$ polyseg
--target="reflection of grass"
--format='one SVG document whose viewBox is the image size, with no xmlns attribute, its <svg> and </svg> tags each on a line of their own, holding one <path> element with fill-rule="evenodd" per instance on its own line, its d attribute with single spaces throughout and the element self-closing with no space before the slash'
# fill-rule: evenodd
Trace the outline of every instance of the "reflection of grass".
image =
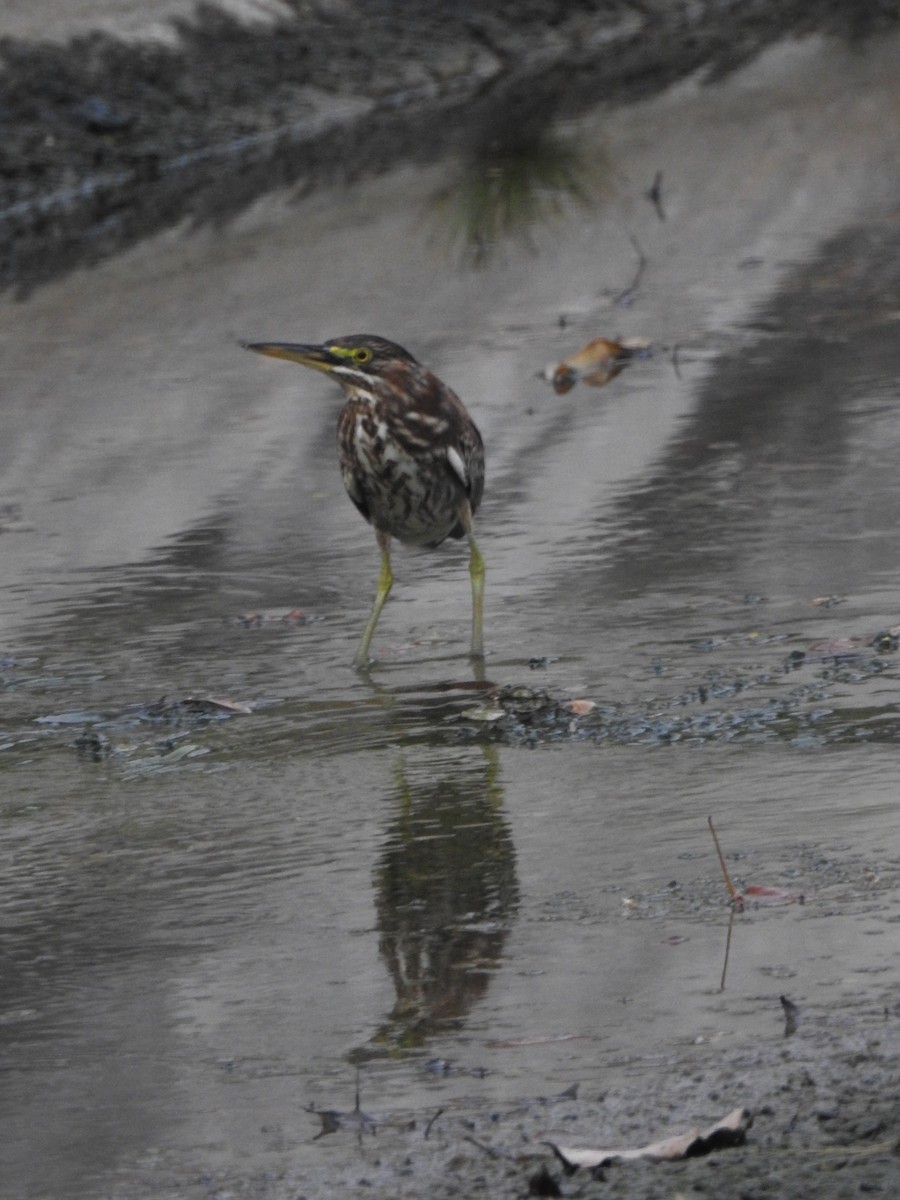
<svg viewBox="0 0 900 1200">
<path fill-rule="evenodd" d="M 452 249 L 458 248 L 464 261 L 476 266 L 484 265 L 502 243 L 514 236 L 533 248 L 533 229 L 561 217 L 569 204 L 592 208 L 603 190 L 606 163 L 602 155 L 587 155 L 576 140 L 544 131 L 528 140 L 504 145 L 489 144 L 463 164 L 458 177 L 434 198 L 436 224 Z"/>
</svg>

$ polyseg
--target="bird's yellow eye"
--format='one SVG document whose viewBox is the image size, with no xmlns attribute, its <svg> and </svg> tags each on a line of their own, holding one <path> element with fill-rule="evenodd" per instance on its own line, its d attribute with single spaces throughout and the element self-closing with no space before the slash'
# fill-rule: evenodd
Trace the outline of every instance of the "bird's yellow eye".
<svg viewBox="0 0 900 1200">
<path fill-rule="evenodd" d="M 372 352 L 369 348 L 361 347 L 354 351 L 353 356 L 355 361 L 360 364 L 364 364 L 370 361 L 372 357 Z"/>
</svg>

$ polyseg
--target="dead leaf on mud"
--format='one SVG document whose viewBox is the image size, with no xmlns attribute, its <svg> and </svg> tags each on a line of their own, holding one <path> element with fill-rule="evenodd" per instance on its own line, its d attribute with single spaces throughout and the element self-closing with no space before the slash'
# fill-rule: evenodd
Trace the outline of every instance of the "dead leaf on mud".
<svg viewBox="0 0 900 1200">
<path fill-rule="evenodd" d="M 743 1144 L 753 1119 L 751 1111 L 738 1106 L 718 1122 L 703 1131 L 694 1128 L 682 1134 L 663 1139 L 638 1148 L 614 1149 L 592 1149 L 563 1146 L 551 1141 L 545 1141 L 569 1174 L 582 1167 L 596 1171 L 613 1161 L 645 1159 L 653 1162 L 678 1160 L 706 1155 L 714 1151 Z"/>
<path fill-rule="evenodd" d="M 755 906 L 775 906 L 805 903 L 805 894 L 779 887 L 749 884 L 745 886 L 735 898 L 735 902 L 751 900 Z"/>
<path fill-rule="evenodd" d="M 579 381 L 597 387 L 605 386 L 636 358 L 649 357 L 652 353 L 651 343 L 645 339 L 624 339 L 620 342 L 597 336 L 575 353 L 559 362 L 548 364 L 538 375 L 553 386 L 555 392 L 559 395 L 568 393 Z"/>
<path fill-rule="evenodd" d="M 855 659 L 861 659 L 872 651 L 879 655 L 896 652 L 900 646 L 900 627 L 896 626 L 871 634 L 863 635 L 853 635 L 841 638 L 821 639 L 810 644 L 805 651 L 793 651 L 790 656 L 789 665 L 795 667 L 804 664 L 840 663 Z"/>
<path fill-rule="evenodd" d="M 715 847 L 732 907 L 734 911 L 743 912 L 749 899 L 756 907 L 805 903 L 805 894 L 778 887 L 750 884 L 740 890 L 735 887 L 731 880 L 711 815 L 708 819 L 708 825 Z"/>
</svg>

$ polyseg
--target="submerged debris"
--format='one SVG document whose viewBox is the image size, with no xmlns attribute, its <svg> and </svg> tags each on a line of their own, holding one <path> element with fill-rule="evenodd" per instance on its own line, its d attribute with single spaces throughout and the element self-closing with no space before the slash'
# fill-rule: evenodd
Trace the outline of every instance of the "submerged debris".
<svg viewBox="0 0 900 1200">
<path fill-rule="evenodd" d="M 319 1110 L 310 1105 L 305 1111 L 315 1114 L 320 1119 L 322 1127 L 314 1140 L 326 1135 L 343 1130 L 350 1130 L 361 1134 L 366 1133 L 374 1135 L 377 1131 L 378 1123 L 376 1119 L 356 1108 L 347 1113 L 336 1110 Z"/>
<path fill-rule="evenodd" d="M 785 1026 L 784 1035 L 786 1038 L 792 1036 L 796 1031 L 799 1021 L 799 1010 L 796 1004 L 786 996 L 782 994 L 779 998 L 785 1017 Z"/>
<path fill-rule="evenodd" d="M 182 718 L 221 719 L 239 715 L 248 715 L 253 712 L 250 706 L 240 702 L 209 697 L 189 696 L 180 699 L 170 700 L 164 696 L 144 709 L 147 718 L 154 720 L 176 721 Z"/>
<path fill-rule="evenodd" d="M 113 755 L 113 749 L 107 737 L 89 726 L 87 726 L 83 732 L 73 741 L 72 746 L 78 757 L 91 762 L 101 762 Z"/>
<path fill-rule="evenodd" d="M 244 629 L 256 629 L 272 627 L 288 627 L 309 624 L 314 618 L 300 609 L 272 610 L 249 611 L 241 614 L 234 619 L 235 624 Z"/>
<path fill-rule="evenodd" d="M 100 763 L 111 759 L 120 760 L 129 776 L 156 772 L 185 760 L 208 755 L 209 748 L 185 740 L 211 724 L 254 712 L 250 705 L 237 701 L 190 695 L 179 699 L 171 700 L 164 696 L 148 704 L 132 705 L 112 713 L 89 713 L 81 710 L 69 713 L 59 713 L 35 718 L 35 724 L 55 729 L 82 723 L 83 731 L 68 744 L 78 758 L 87 763 Z M 138 731 L 146 731 L 147 725 L 155 729 L 153 740 L 150 744 Z M 161 739 L 158 734 L 159 726 L 165 726 L 165 734 Z"/>
<path fill-rule="evenodd" d="M 357 1070 L 357 1077 L 354 1109 L 347 1113 L 333 1109 L 319 1110 L 311 1103 L 305 1111 L 316 1114 L 321 1121 L 322 1127 L 314 1140 L 331 1133 L 341 1130 L 352 1130 L 361 1135 L 365 1133 L 376 1134 L 379 1122 L 373 1117 L 361 1110 L 359 1073 Z"/>
</svg>

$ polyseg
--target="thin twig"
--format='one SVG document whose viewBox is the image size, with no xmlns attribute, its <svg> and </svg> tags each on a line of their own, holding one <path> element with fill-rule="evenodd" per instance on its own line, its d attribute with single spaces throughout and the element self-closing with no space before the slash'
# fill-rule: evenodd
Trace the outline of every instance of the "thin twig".
<svg viewBox="0 0 900 1200">
<path fill-rule="evenodd" d="M 464 1135 L 464 1140 L 469 1142 L 481 1150 L 493 1159 L 511 1159 L 514 1157 L 506 1152 L 497 1149 L 477 1139 L 470 1135 Z"/>
<path fill-rule="evenodd" d="M 634 235 L 629 233 L 629 239 L 638 256 L 638 262 L 635 274 L 630 285 L 613 297 L 613 303 L 618 306 L 627 306 L 632 302 L 643 275 L 647 260 L 639 243 Z"/>
<path fill-rule="evenodd" d="M 427 1140 L 431 1131 L 433 1125 L 437 1119 L 441 1116 L 444 1111 L 444 1108 L 439 1108 L 430 1119 L 427 1124 L 424 1131 L 424 1140 Z"/>
<path fill-rule="evenodd" d="M 740 894 L 733 885 L 729 874 L 715 829 L 711 815 L 708 819 L 708 824 L 718 856 L 725 883 L 730 895 L 733 904 L 740 906 L 743 904 L 743 899 Z"/>
<path fill-rule="evenodd" d="M 734 907 L 732 906 L 729 917 L 725 954 L 721 978 L 719 991 L 724 993 L 727 970 L 729 959 L 735 913 Z"/>
</svg>

